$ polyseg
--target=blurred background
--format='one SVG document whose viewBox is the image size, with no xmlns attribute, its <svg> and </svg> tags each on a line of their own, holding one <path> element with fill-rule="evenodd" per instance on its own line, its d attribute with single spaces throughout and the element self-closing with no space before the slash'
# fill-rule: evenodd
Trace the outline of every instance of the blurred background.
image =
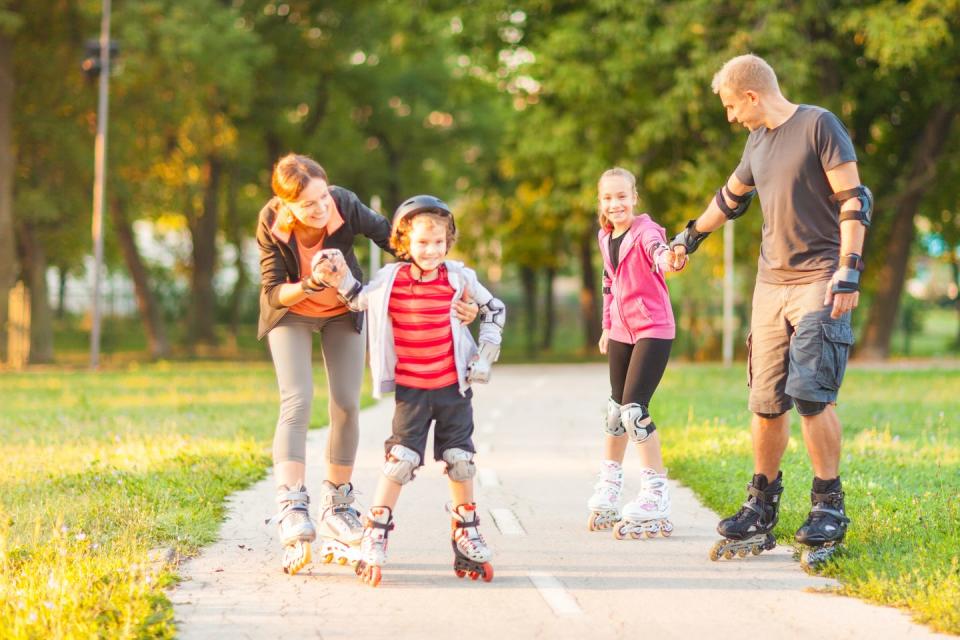
<svg viewBox="0 0 960 640">
<path fill-rule="evenodd" d="M 266 359 L 266 347 L 255 340 L 259 281 L 255 217 L 269 196 L 269 176 L 275 159 L 290 151 L 311 155 L 325 167 L 332 183 L 348 188 L 389 216 L 403 197 L 432 192 L 454 205 L 460 236 L 453 255 L 468 262 L 509 305 L 504 359 L 545 361 L 598 358 L 601 264 L 596 246 L 596 181 L 604 169 L 620 164 L 637 174 L 641 206 L 673 234 L 701 211 L 738 162 L 748 132 L 729 123 L 709 81 L 727 58 L 752 51 L 773 64 L 788 100 L 828 107 L 848 126 L 859 156 L 861 177 L 876 195 L 874 223 L 867 237 L 865 292 L 854 318 L 858 337 L 854 358 L 956 357 L 960 351 L 960 131 L 960 1 L 726 1 L 419 1 L 115 0 L 110 7 L 109 99 L 103 208 L 104 248 L 99 320 L 94 320 L 94 245 L 91 238 L 102 0 L 0 0 L 0 358 L 9 369 L 44 363 L 82 367 L 90 361 L 92 323 L 103 321 L 99 349 L 105 365 L 178 358 Z M 690 360 L 719 359 L 722 351 L 723 233 L 706 241 L 686 271 L 668 279 L 680 330 L 674 353 Z M 759 205 L 735 223 L 733 306 L 735 355 L 742 355 L 762 222 Z M 363 263 L 381 258 L 358 246 Z"/>
</svg>

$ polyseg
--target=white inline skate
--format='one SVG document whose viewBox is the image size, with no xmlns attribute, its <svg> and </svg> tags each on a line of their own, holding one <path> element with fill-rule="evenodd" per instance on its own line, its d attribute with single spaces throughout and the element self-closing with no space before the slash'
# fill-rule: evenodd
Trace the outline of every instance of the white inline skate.
<svg viewBox="0 0 960 640">
<path fill-rule="evenodd" d="M 375 587 L 379 585 L 382 575 L 382 567 L 386 561 L 386 553 L 389 533 L 394 527 L 391 507 L 385 506 L 371 507 L 364 519 L 364 527 L 360 553 L 360 559 L 356 565 L 355 572 L 361 581 Z"/>
<path fill-rule="evenodd" d="M 494 576 L 493 568 L 490 562 L 493 553 L 478 530 L 479 520 L 476 511 L 476 503 L 463 503 L 452 509 L 450 505 L 446 505 L 452 519 L 451 526 L 452 530 L 451 539 L 452 547 L 455 555 L 454 562 L 454 571 L 457 577 L 462 578 L 468 575 L 473 581 L 482 577 L 485 582 L 491 582 Z"/>
<path fill-rule="evenodd" d="M 279 537 L 284 547 L 282 566 L 284 572 L 293 576 L 311 561 L 311 544 L 316 538 L 316 530 L 309 514 L 309 504 L 310 500 L 305 487 L 299 483 L 292 488 L 282 484 L 277 491 L 277 502 L 280 510 L 276 515 L 266 521 L 267 524 L 277 524 Z"/>
<path fill-rule="evenodd" d="M 635 500 L 625 505 L 623 509 L 622 520 L 616 524 L 613 530 L 614 537 L 619 540 L 629 537 L 637 539 L 642 535 L 648 538 L 654 538 L 659 534 L 668 538 L 675 528 L 669 519 L 670 511 L 670 501 L 666 473 L 661 474 L 647 467 L 642 472 L 640 492 Z"/>
<path fill-rule="evenodd" d="M 593 531 L 607 530 L 616 524 L 621 518 L 619 506 L 623 483 L 623 473 L 621 464 L 612 461 L 604 461 L 598 476 L 598 480 L 594 487 L 594 493 L 588 500 L 588 508 L 591 512 L 588 521 L 588 530 Z"/>
<path fill-rule="evenodd" d="M 328 564 L 335 562 L 341 565 L 355 565 L 360 559 L 360 545 L 364 529 L 359 512 L 353 505 L 356 500 L 352 484 L 345 483 L 338 486 L 329 481 L 324 481 L 321 487 L 321 511 L 318 534 L 322 543 L 319 552 L 319 559 Z"/>
</svg>

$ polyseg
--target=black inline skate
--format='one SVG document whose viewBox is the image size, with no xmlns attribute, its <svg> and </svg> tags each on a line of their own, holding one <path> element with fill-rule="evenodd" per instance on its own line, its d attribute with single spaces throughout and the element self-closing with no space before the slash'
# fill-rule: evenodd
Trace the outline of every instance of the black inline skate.
<svg viewBox="0 0 960 640">
<path fill-rule="evenodd" d="M 795 534 L 796 541 L 805 547 L 800 552 L 801 566 L 807 571 L 815 572 L 825 564 L 836 552 L 845 535 L 850 520 L 845 514 L 844 494 L 839 478 L 824 480 L 814 477 L 811 495 L 812 507 L 805 521 Z"/>
<path fill-rule="evenodd" d="M 708 556 L 715 561 L 721 558 L 732 559 L 735 555 L 742 558 L 748 554 L 759 555 L 762 551 L 773 549 L 776 545 L 775 539 L 771 532 L 777 523 L 780 498 L 783 491 L 782 480 L 782 473 L 778 473 L 777 477 L 771 484 L 764 474 L 755 474 L 750 484 L 747 485 L 748 498 L 737 513 L 719 522 L 717 530 L 724 538 L 713 545 Z"/>
</svg>

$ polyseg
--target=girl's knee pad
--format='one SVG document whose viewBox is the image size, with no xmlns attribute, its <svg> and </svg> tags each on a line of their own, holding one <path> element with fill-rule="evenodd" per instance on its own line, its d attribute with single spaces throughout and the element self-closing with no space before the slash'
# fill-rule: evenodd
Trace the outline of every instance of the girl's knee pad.
<svg viewBox="0 0 960 640">
<path fill-rule="evenodd" d="M 621 420 L 622 426 L 627 434 L 634 443 L 641 443 L 648 439 L 656 429 L 656 425 L 653 422 L 647 410 L 646 406 L 634 403 L 621 405 Z"/>
<path fill-rule="evenodd" d="M 606 416 L 604 424 L 604 429 L 607 434 L 614 436 L 621 436 L 625 434 L 626 430 L 623 426 L 621 420 L 621 405 L 611 398 L 608 399 Z"/>
</svg>

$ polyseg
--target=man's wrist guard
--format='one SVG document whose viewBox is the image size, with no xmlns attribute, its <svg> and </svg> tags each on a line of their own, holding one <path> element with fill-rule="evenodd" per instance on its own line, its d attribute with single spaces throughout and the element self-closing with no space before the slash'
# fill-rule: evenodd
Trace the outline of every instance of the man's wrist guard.
<svg viewBox="0 0 960 640">
<path fill-rule="evenodd" d="M 862 258 L 859 254 L 853 253 L 849 253 L 841 258 L 839 267 L 833 279 L 831 290 L 833 294 L 842 293 L 852 293 L 860 290 L 860 276 L 865 266 Z"/>
<path fill-rule="evenodd" d="M 688 255 L 694 253 L 706 237 L 710 235 L 710 232 L 701 232 L 696 229 L 696 220 L 690 220 L 684 229 L 672 239 L 669 245 L 671 250 L 676 246 L 684 246 Z"/>
</svg>

